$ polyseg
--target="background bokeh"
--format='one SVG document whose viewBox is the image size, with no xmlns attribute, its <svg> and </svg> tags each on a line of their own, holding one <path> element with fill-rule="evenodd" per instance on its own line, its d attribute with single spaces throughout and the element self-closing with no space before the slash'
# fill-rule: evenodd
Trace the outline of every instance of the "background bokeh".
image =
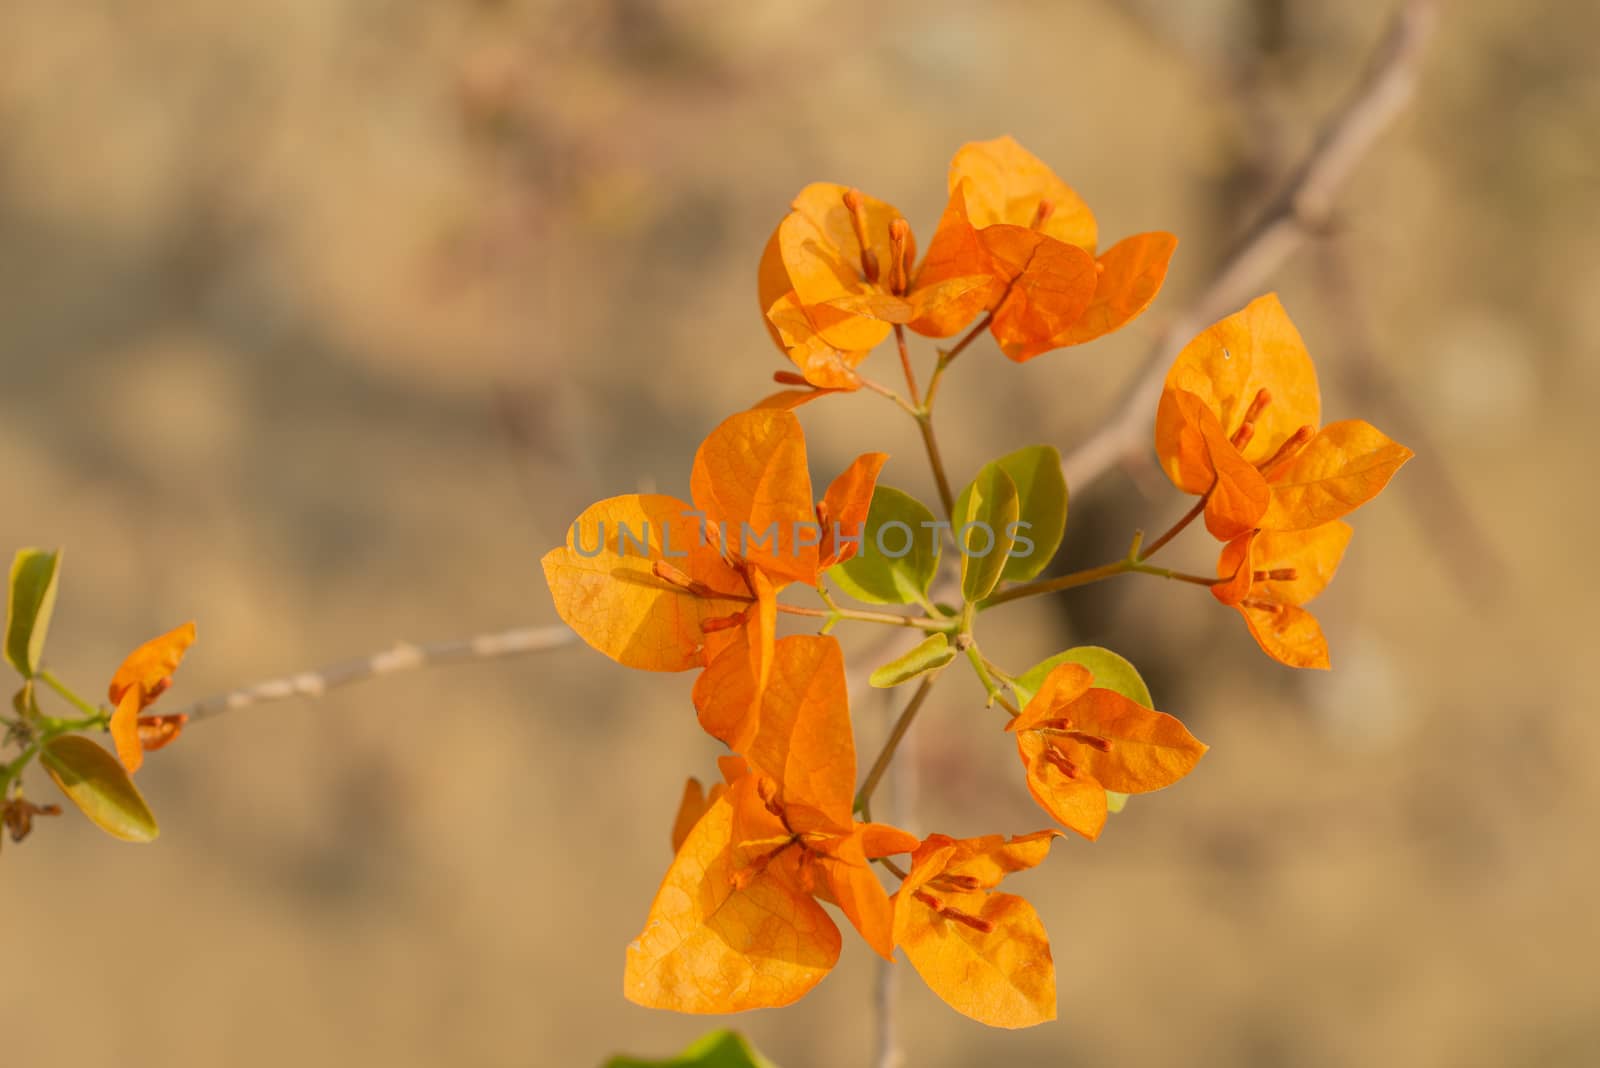
<svg viewBox="0 0 1600 1068">
<path fill-rule="evenodd" d="M 1358 74 L 1391 5 L 1302 0 L 909 2 L 242 0 L 238 3 L 5 0 L 0 13 L 0 546 L 66 545 L 65 579 L 50 656 L 61 674 L 94 692 L 133 643 L 192 616 L 202 634 L 169 703 L 386 646 L 555 619 L 536 560 L 589 500 L 642 487 L 683 493 L 694 445 L 722 415 L 763 395 L 780 366 L 754 308 L 755 259 L 790 196 L 811 179 L 849 181 L 897 204 L 927 236 L 943 203 L 945 163 L 958 143 L 1012 132 L 1083 192 L 1109 236 L 1162 227 L 1184 238 L 1167 290 L 1146 318 L 1117 337 L 1012 368 L 984 343 L 953 369 L 941 405 L 956 477 L 1023 443 L 1078 441 Z M 1369 417 L 1421 454 L 1365 513 L 1339 580 L 1319 603 L 1337 670 L 1299 675 L 1265 660 L 1237 620 L 1199 592 L 1136 577 L 996 617 L 995 648 L 1019 667 L 1076 641 L 1118 647 L 1214 750 L 1179 789 L 1133 803 L 1096 846 L 1072 840 L 1014 886 L 1038 903 L 1055 942 L 1062 1022 L 1023 1033 L 990 1032 L 949 1012 L 904 968 L 899 1018 L 909 1064 L 1590 1065 L 1600 1044 L 1597 723 L 1593 672 L 1593 409 L 1600 383 L 1600 83 L 1593 52 L 1600 9 L 1559 0 L 1449 3 L 1415 105 L 1360 169 L 1331 230 L 1273 279 L 1319 360 L 1328 412 Z M 577 646 L 535 657 L 408 676 L 207 722 L 140 774 L 165 835 L 139 850 L 64 818 L 0 858 L 0 1051 L 14 1065 L 594 1065 L 615 1050 L 666 1054 L 708 1025 L 625 1003 L 620 965 L 669 857 L 665 836 L 684 776 L 712 771 L 681 677 L 644 677 Z M 914 829 L 974 833 L 1043 825 L 974 683 L 952 676 L 913 733 L 895 789 L 900 818 Z M 867 1062 L 873 962 L 853 943 L 836 973 L 798 1007 L 735 1021 L 786 1068 Z M 1185 507 L 1149 466 L 1114 473 L 1075 498 L 1067 559 L 1092 564 Z M 869 446 L 893 452 L 887 481 L 929 492 L 915 434 L 881 400 L 863 394 L 805 409 L 818 478 Z M 874 699 L 857 706 L 861 749 L 873 752 L 889 711 Z M 1178 544 L 1172 559 L 1208 567 L 1200 537 Z"/>
</svg>

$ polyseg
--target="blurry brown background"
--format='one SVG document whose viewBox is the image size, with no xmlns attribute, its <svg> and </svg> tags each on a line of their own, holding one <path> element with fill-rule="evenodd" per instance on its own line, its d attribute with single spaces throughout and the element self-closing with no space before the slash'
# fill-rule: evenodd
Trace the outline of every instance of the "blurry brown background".
<svg viewBox="0 0 1600 1068">
<path fill-rule="evenodd" d="M 1010 447 L 1077 441 L 1356 76 L 1390 4 L 1223 0 L 1189 3 L 642 0 L 485 2 L 4 0 L 0 19 L 0 546 L 67 546 L 51 661 L 93 693 L 128 647 L 191 616 L 202 634 L 168 703 L 386 646 L 554 619 L 536 560 L 589 500 L 642 487 L 684 493 L 693 446 L 722 415 L 761 396 L 779 367 L 754 308 L 754 261 L 787 200 L 808 180 L 849 181 L 899 205 L 927 240 L 943 201 L 945 163 L 960 142 L 1012 132 L 1084 193 L 1108 238 L 1159 227 L 1183 236 L 1173 275 L 1151 314 L 1120 336 L 1012 369 L 985 343 L 952 370 L 941 419 L 957 478 Z M 1077 640 L 1111 643 L 1143 666 L 1159 700 L 1215 747 L 1190 780 L 1117 816 L 1098 846 L 1072 840 L 1014 887 L 1037 901 L 1055 942 L 1062 1022 L 1023 1033 L 990 1032 L 947 1011 L 904 967 L 900 1018 L 909 1064 L 1592 1065 L 1600 1040 L 1595 682 L 1592 673 L 1592 429 L 1600 338 L 1600 79 L 1593 60 L 1600 13 L 1578 2 L 1450 3 L 1415 105 L 1360 169 L 1329 241 L 1303 249 L 1275 282 L 1318 358 L 1329 415 L 1368 417 L 1423 453 L 1363 515 L 1340 579 L 1319 603 L 1337 668 L 1330 676 L 1280 669 L 1204 593 L 1136 578 L 996 616 L 986 646 L 1019 668 Z M 713 770 L 687 704 L 690 678 L 637 675 L 577 646 L 537 657 L 399 678 L 199 725 L 140 774 L 165 836 L 139 850 L 64 818 L 0 857 L 0 1050 L 7 1065 L 594 1065 L 616 1050 L 667 1054 L 710 1024 L 632 1007 L 619 994 L 622 959 L 668 860 L 667 828 L 684 776 Z M 913 732 L 898 795 L 911 828 L 969 833 L 1042 827 L 1009 748 L 968 679 L 953 679 Z M 734 1020 L 785 1068 L 867 1062 L 873 962 L 852 942 L 838 971 L 799 1007 Z M 1185 506 L 1149 469 L 1115 473 L 1075 499 L 1068 559 L 1093 564 Z M 887 481 L 929 491 L 914 433 L 865 394 L 805 409 L 818 479 L 873 446 L 894 452 Z M 857 708 L 864 764 L 888 713 L 872 701 Z M 1172 559 L 1208 567 L 1202 537 Z"/>
</svg>

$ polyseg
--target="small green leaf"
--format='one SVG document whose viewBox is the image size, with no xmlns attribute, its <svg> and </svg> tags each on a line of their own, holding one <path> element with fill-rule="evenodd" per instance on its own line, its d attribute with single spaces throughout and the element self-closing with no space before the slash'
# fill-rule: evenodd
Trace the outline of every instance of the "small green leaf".
<svg viewBox="0 0 1600 1068">
<path fill-rule="evenodd" d="M 124 841 L 146 843 L 154 840 L 159 832 L 155 818 L 125 770 L 113 755 L 92 741 L 80 735 L 66 735 L 54 739 L 45 745 L 40 754 L 41 763 L 59 788 L 89 819 L 107 833 Z"/>
<path fill-rule="evenodd" d="M 10 573 L 4 656 L 24 678 L 32 678 L 38 670 L 56 599 L 61 551 L 49 552 L 37 549 L 22 549 L 17 552 Z"/>
<path fill-rule="evenodd" d="M 852 559 L 828 569 L 828 576 L 848 595 L 862 602 L 884 604 L 911 604 L 924 597 L 937 570 L 941 547 L 939 529 L 947 524 L 936 523 L 932 512 L 915 498 L 899 490 L 881 484 L 876 487 L 862 533 L 862 544 Z"/>
<path fill-rule="evenodd" d="M 677 1056 L 666 1060 L 647 1060 L 623 1056 L 613 1057 L 603 1068 L 777 1068 L 771 1062 L 752 1049 L 746 1040 L 735 1031 L 721 1030 L 708 1033 Z"/>
<path fill-rule="evenodd" d="M 977 477 L 961 494 L 965 504 L 955 510 L 957 543 L 962 549 L 962 587 L 964 599 L 969 602 L 982 601 L 999 582 L 1014 543 L 1019 504 L 1016 486 L 1007 472 L 996 462 L 985 465 Z"/>
<path fill-rule="evenodd" d="M 956 650 L 950 647 L 946 636 L 942 633 L 935 633 L 902 656 L 875 669 L 869 677 L 869 684 L 877 688 L 888 688 L 895 687 L 948 664 L 956 655 Z"/>
<path fill-rule="evenodd" d="M 1061 542 L 1068 513 L 1069 492 L 1062 472 L 1060 455 L 1053 446 L 1032 446 L 1015 451 L 995 461 L 1011 478 L 1017 489 L 1019 503 L 1018 532 L 1015 545 L 1002 573 L 1003 581 L 1024 581 L 1034 578 L 1049 564 Z M 955 506 L 955 515 L 965 514 L 968 492 L 964 489 Z"/>
<path fill-rule="evenodd" d="M 1134 665 L 1119 654 L 1099 646 L 1079 646 L 1055 655 L 1029 669 L 1018 677 L 1013 688 L 1019 703 L 1024 706 L 1030 702 L 1052 669 L 1062 663 L 1076 663 L 1088 668 L 1094 676 L 1094 685 L 1114 691 L 1147 708 L 1154 708 L 1150 692 Z M 1109 812 L 1122 812 L 1128 798 L 1127 794 L 1107 790 Z"/>
</svg>

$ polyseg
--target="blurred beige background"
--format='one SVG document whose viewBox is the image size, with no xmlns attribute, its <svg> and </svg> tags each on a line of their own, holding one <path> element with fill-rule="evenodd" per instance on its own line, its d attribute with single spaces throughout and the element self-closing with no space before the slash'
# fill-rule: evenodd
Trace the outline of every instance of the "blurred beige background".
<svg viewBox="0 0 1600 1068">
<path fill-rule="evenodd" d="M 1012 132 L 1084 193 L 1108 236 L 1166 227 L 1184 239 L 1168 287 L 1149 316 L 1117 337 L 1013 369 L 984 344 L 951 371 L 942 420 L 956 477 L 1020 444 L 1078 440 L 1359 71 L 1391 5 L 1293 0 L 734 3 L 730 0 L 117 3 L 7 0 L 0 7 L 0 543 L 67 546 L 51 659 L 62 675 L 95 693 L 132 644 L 192 616 L 202 635 L 167 703 L 414 639 L 554 620 L 536 560 L 589 500 L 641 487 L 684 493 L 694 444 L 725 413 L 759 398 L 780 366 L 754 309 L 754 263 L 773 223 L 806 181 L 849 181 L 902 207 L 926 240 L 943 202 L 945 163 L 960 142 Z M 1589 4 L 1450 3 L 1415 106 L 1358 171 L 1330 242 L 1304 249 L 1275 281 L 1319 361 L 1329 414 L 1368 417 L 1423 453 L 1359 519 L 1342 577 L 1319 603 L 1337 668 L 1330 676 L 1278 668 L 1203 593 L 1136 578 L 995 617 L 993 650 L 1020 667 L 1075 641 L 1105 642 L 1126 653 L 1214 751 L 1181 787 L 1131 805 L 1096 846 L 1073 840 L 1013 887 L 1037 902 L 1055 941 L 1062 1022 L 1020 1034 L 990 1032 L 949 1012 L 904 968 L 900 1019 L 910 1065 L 1592 1065 L 1600 1044 L 1596 726 L 1592 655 L 1592 427 L 1600 370 L 1600 85 Z M 684 776 L 713 770 L 680 678 L 635 675 L 578 646 L 529 659 L 408 676 L 199 725 L 140 774 L 165 835 L 139 850 L 64 818 L 0 856 L 2 1059 L 12 1065 L 597 1065 L 608 1053 L 675 1051 L 711 1022 L 648 1012 L 620 997 L 621 962 L 668 860 L 667 828 Z M 910 740 L 899 794 L 908 826 L 963 834 L 1042 827 L 1005 740 L 965 679 L 942 688 Z M 785 1068 L 867 1063 L 873 963 L 858 944 L 799 1007 L 734 1020 Z M 886 481 L 928 491 L 915 434 L 866 394 L 805 410 L 819 480 L 866 447 L 895 453 Z M 1068 559 L 1093 564 L 1185 506 L 1147 471 L 1113 474 L 1074 501 Z M 864 765 L 888 714 L 874 702 L 857 708 Z M 1208 566 L 1200 537 L 1180 543 L 1173 560 Z"/>
</svg>

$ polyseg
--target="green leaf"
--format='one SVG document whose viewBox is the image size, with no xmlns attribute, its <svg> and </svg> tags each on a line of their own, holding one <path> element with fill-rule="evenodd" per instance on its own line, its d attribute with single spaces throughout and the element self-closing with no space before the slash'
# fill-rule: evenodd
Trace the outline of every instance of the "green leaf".
<svg viewBox="0 0 1600 1068">
<path fill-rule="evenodd" d="M 964 599 L 969 602 L 980 601 L 989 594 L 1000 580 L 1014 542 L 1019 511 L 1017 487 L 1009 475 L 997 462 L 985 465 L 977 477 L 962 493 L 963 506 L 956 507 L 957 542 L 962 548 L 962 587 Z"/>
<path fill-rule="evenodd" d="M 915 498 L 899 490 L 881 484 L 876 486 L 862 534 L 864 540 L 854 557 L 828 570 L 828 576 L 848 595 L 862 602 L 882 604 L 911 604 L 923 599 L 938 568 L 941 545 L 939 529 L 932 512 Z"/>
<path fill-rule="evenodd" d="M 895 687 L 948 664 L 956 655 L 956 650 L 951 647 L 944 633 L 935 633 L 902 656 L 875 669 L 869 677 L 869 684 L 877 688 L 888 688 Z"/>
<path fill-rule="evenodd" d="M 1045 445 L 1023 448 L 993 461 L 1010 476 L 1016 488 L 1019 502 L 1019 527 L 1013 554 L 1008 556 L 1002 575 L 1003 581 L 1024 581 L 1034 578 L 1049 564 L 1061 542 L 1068 512 L 1069 492 L 1062 472 L 1060 455 L 1054 447 Z M 969 490 L 964 490 L 955 505 L 955 515 L 965 515 Z"/>
<path fill-rule="evenodd" d="M 722 1030 L 709 1033 L 698 1040 L 676 1057 L 665 1060 L 647 1060 L 622 1056 L 615 1057 L 605 1063 L 604 1068 L 777 1068 L 773 1064 L 750 1047 L 747 1041 L 735 1031 Z"/>
<path fill-rule="evenodd" d="M 1095 686 L 1112 690 L 1147 708 L 1154 708 L 1152 697 L 1140 674 L 1131 662 L 1111 650 L 1097 646 L 1079 646 L 1055 655 L 1029 669 L 1018 677 L 1013 688 L 1020 706 L 1030 702 L 1052 669 L 1062 663 L 1077 663 L 1089 669 L 1093 675 Z M 1107 790 L 1109 810 L 1114 813 L 1122 811 L 1128 799 L 1127 794 Z"/>
<path fill-rule="evenodd" d="M 10 573 L 5 644 L 5 657 L 24 678 L 32 678 L 37 672 L 56 600 L 61 551 L 47 552 L 37 549 L 22 549 L 17 552 Z"/>
<path fill-rule="evenodd" d="M 154 840 L 159 832 L 155 818 L 125 770 L 113 755 L 92 741 L 80 735 L 66 735 L 53 739 L 42 748 L 40 759 L 49 775 L 66 796 L 94 823 L 107 833 L 124 841 L 146 843 Z"/>
</svg>

